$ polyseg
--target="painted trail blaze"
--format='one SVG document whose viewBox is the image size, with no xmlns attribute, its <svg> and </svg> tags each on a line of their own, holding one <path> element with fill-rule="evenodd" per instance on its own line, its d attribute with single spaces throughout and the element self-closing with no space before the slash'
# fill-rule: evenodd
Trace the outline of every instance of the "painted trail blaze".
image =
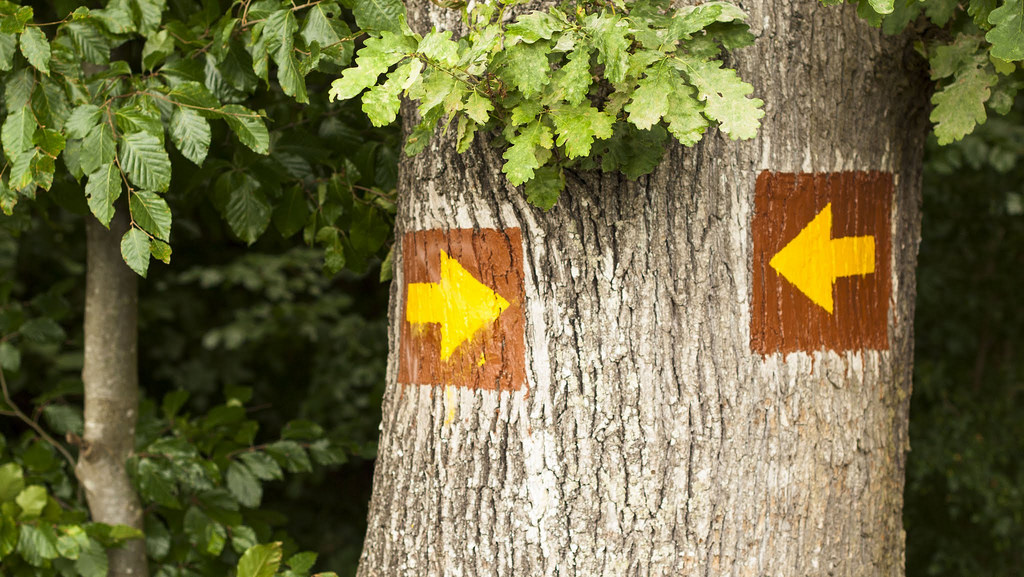
<svg viewBox="0 0 1024 577">
<path fill-rule="evenodd" d="M 402 239 L 404 315 L 401 322 L 399 382 L 407 384 L 451 385 L 487 389 L 520 389 L 525 383 L 523 302 L 524 298 L 521 230 L 516 228 L 504 230 L 480 229 L 427 230 L 408 233 Z"/>
<path fill-rule="evenodd" d="M 807 173 L 803 174 L 761 172 L 755 186 L 755 213 L 753 219 L 753 292 L 751 326 L 751 350 L 763 354 L 821 350 L 888 349 L 888 312 L 891 289 L 891 241 L 890 214 L 894 184 L 892 174 L 877 172 Z"/>
</svg>

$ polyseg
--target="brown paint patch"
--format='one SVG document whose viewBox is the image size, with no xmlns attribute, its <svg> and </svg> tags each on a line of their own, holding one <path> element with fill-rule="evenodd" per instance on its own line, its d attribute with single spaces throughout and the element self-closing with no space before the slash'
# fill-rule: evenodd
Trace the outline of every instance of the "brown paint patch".
<svg viewBox="0 0 1024 577">
<path fill-rule="evenodd" d="M 524 300 L 522 239 L 519 227 L 501 230 L 479 229 L 426 230 L 408 233 L 402 238 L 403 288 L 398 382 L 404 384 L 453 385 L 476 389 L 499 390 L 518 390 L 525 386 Z M 409 302 L 409 285 L 415 283 L 440 283 L 442 251 L 454 260 L 478 281 L 498 294 L 509 303 L 494 322 L 475 332 L 470 340 L 461 343 L 446 361 L 441 359 L 441 325 L 433 323 L 412 324 L 406 318 Z"/>
<path fill-rule="evenodd" d="M 830 350 L 837 351 L 868 349 L 888 350 L 888 313 L 891 290 L 891 236 L 890 215 L 894 187 L 892 174 L 879 172 L 803 173 L 772 173 L 764 170 L 757 178 L 755 190 L 755 212 L 752 220 L 753 248 L 753 290 L 751 327 L 751 350 L 762 355 L 800 351 Z M 769 264 L 774 256 L 795 238 L 831 203 L 832 219 L 832 239 L 867 236 L 874 237 L 874 273 L 837 277 L 833 287 L 834 309 L 831 314 L 782 276 Z"/>
</svg>

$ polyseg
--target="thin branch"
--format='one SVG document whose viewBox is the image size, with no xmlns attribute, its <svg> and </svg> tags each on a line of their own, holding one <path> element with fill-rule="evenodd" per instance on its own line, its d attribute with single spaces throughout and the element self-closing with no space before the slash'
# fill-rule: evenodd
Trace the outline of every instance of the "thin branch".
<svg viewBox="0 0 1024 577">
<path fill-rule="evenodd" d="M 39 436 L 52 445 L 62 454 L 69 464 L 73 472 L 76 465 L 75 460 L 65 447 L 48 434 L 39 424 L 31 419 L 23 413 L 10 397 L 8 387 L 2 367 L 0 367 L 0 387 L 6 403 L 11 409 L 14 415 L 34 430 Z"/>
</svg>

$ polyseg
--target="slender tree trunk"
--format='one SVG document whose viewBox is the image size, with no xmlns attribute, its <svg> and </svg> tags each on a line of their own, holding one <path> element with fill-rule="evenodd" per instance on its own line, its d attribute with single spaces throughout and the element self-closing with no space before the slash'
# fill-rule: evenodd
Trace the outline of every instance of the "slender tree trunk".
<svg viewBox="0 0 1024 577">
<path fill-rule="evenodd" d="M 912 329 L 926 95 L 924 77 L 907 38 L 888 38 L 858 19 L 852 6 L 824 7 L 814 0 L 744 2 L 757 43 L 729 59 L 767 104 L 762 131 L 753 142 L 733 143 L 712 130 L 695 149 L 672 148 L 654 174 L 631 183 L 619 175 L 588 172 L 571 175 L 560 203 L 548 213 L 533 208 L 502 177 L 500 153 L 482 144 L 459 156 L 449 136 L 401 166 L 397 235 L 433 229 L 498 229 L 516 251 L 510 229 L 521 230 L 526 387 L 494 390 L 409 383 L 399 356 L 410 283 L 403 260 L 412 242 L 397 252 L 392 296 L 389 377 L 369 521 L 359 576 L 514 576 L 735 575 L 792 577 L 809 575 L 900 576 L 904 574 L 904 537 L 901 518 L 913 341 Z M 836 313 L 854 306 L 853 333 L 831 342 L 826 319 L 802 318 L 810 340 L 757 307 L 799 304 L 791 292 L 776 298 L 763 279 L 779 283 L 755 237 L 766 210 L 784 211 L 766 231 L 793 235 L 824 206 L 796 216 L 782 197 L 768 197 L 762 187 L 794 190 L 816 180 L 882 182 L 860 197 L 888 227 L 875 231 L 875 277 L 882 280 L 874 305 L 843 297 L 857 279 L 836 281 Z M 409 21 L 415 30 L 452 27 L 452 17 L 434 3 L 410 3 Z M 833 237 L 864 233 L 846 231 L 837 211 Z"/>
<path fill-rule="evenodd" d="M 142 509 L 124 465 L 134 448 L 138 400 L 137 341 L 137 277 L 123 262 L 120 252 L 120 239 L 128 227 L 127 206 L 118 210 L 109 231 L 91 217 L 86 219 L 87 256 L 85 319 L 85 355 L 83 373 L 85 400 L 85 423 L 83 443 L 76 473 L 85 490 L 93 521 L 143 528 Z M 109 576 L 114 577 L 146 577 L 148 570 L 144 540 L 133 540 L 109 552 Z"/>
</svg>

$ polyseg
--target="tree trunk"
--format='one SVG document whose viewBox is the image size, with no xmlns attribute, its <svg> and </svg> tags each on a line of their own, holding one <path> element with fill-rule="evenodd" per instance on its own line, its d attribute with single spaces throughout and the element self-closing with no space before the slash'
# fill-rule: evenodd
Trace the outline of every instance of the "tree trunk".
<svg viewBox="0 0 1024 577">
<path fill-rule="evenodd" d="M 143 528 L 143 512 L 124 464 L 133 451 L 138 402 L 137 339 L 137 277 L 123 261 L 120 252 L 120 239 L 129 226 L 126 206 L 119 208 L 108 230 L 92 217 L 86 218 L 87 246 L 86 295 L 84 324 L 85 344 L 83 376 L 85 401 L 83 442 L 76 473 L 84 489 L 93 521 Z M 109 550 L 109 576 L 114 577 L 144 577 L 149 574 L 144 540 L 130 540 L 122 547 Z"/>
<path fill-rule="evenodd" d="M 692 150 L 673 146 L 656 172 L 633 183 L 618 174 L 574 173 L 558 205 L 548 213 L 531 207 L 502 177 L 500 152 L 481 144 L 459 156 L 449 135 L 402 165 L 391 317 L 391 352 L 374 489 L 359 576 L 598 575 L 902 576 L 905 540 L 901 520 L 913 340 L 912 329 L 926 95 L 924 75 L 907 37 L 887 37 L 858 19 L 852 6 L 824 7 L 814 0 L 745 2 L 757 43 L 729 59 L 767 104 L 759 138 L 738 144 L 713 130 Z M 443 374 L 435 380 L 410 377 L 407 342 L 428 337 L 405 328 L 411 284 L 429 282 L 402 261 L 431 241 L 406 234 L 437 229 L 447 238 L 446 250 L 484 283 L 493 243 L 457 240 L 455 229 L 495 229 L 506 238 L 514 262 L 521 245 L 525 385 L 507 376 L 467 387 Z M 774 254 L 825 209 L 828 194 L 836 224 L 826 229 L 824 243 L 871 235 L 873 268 L 835 274 L 835 303 L 812 302 L 777 275 Z M 415 30 L 453 27 L 452 15 L 433 3 L 410 3 L 409 21 Z M 482 337 L 499 343 L 514 365 L 515 347 L 502 326 Z M 515 290 L 508 294 L 506 316 L 517 309 Z"/>
</svg>

